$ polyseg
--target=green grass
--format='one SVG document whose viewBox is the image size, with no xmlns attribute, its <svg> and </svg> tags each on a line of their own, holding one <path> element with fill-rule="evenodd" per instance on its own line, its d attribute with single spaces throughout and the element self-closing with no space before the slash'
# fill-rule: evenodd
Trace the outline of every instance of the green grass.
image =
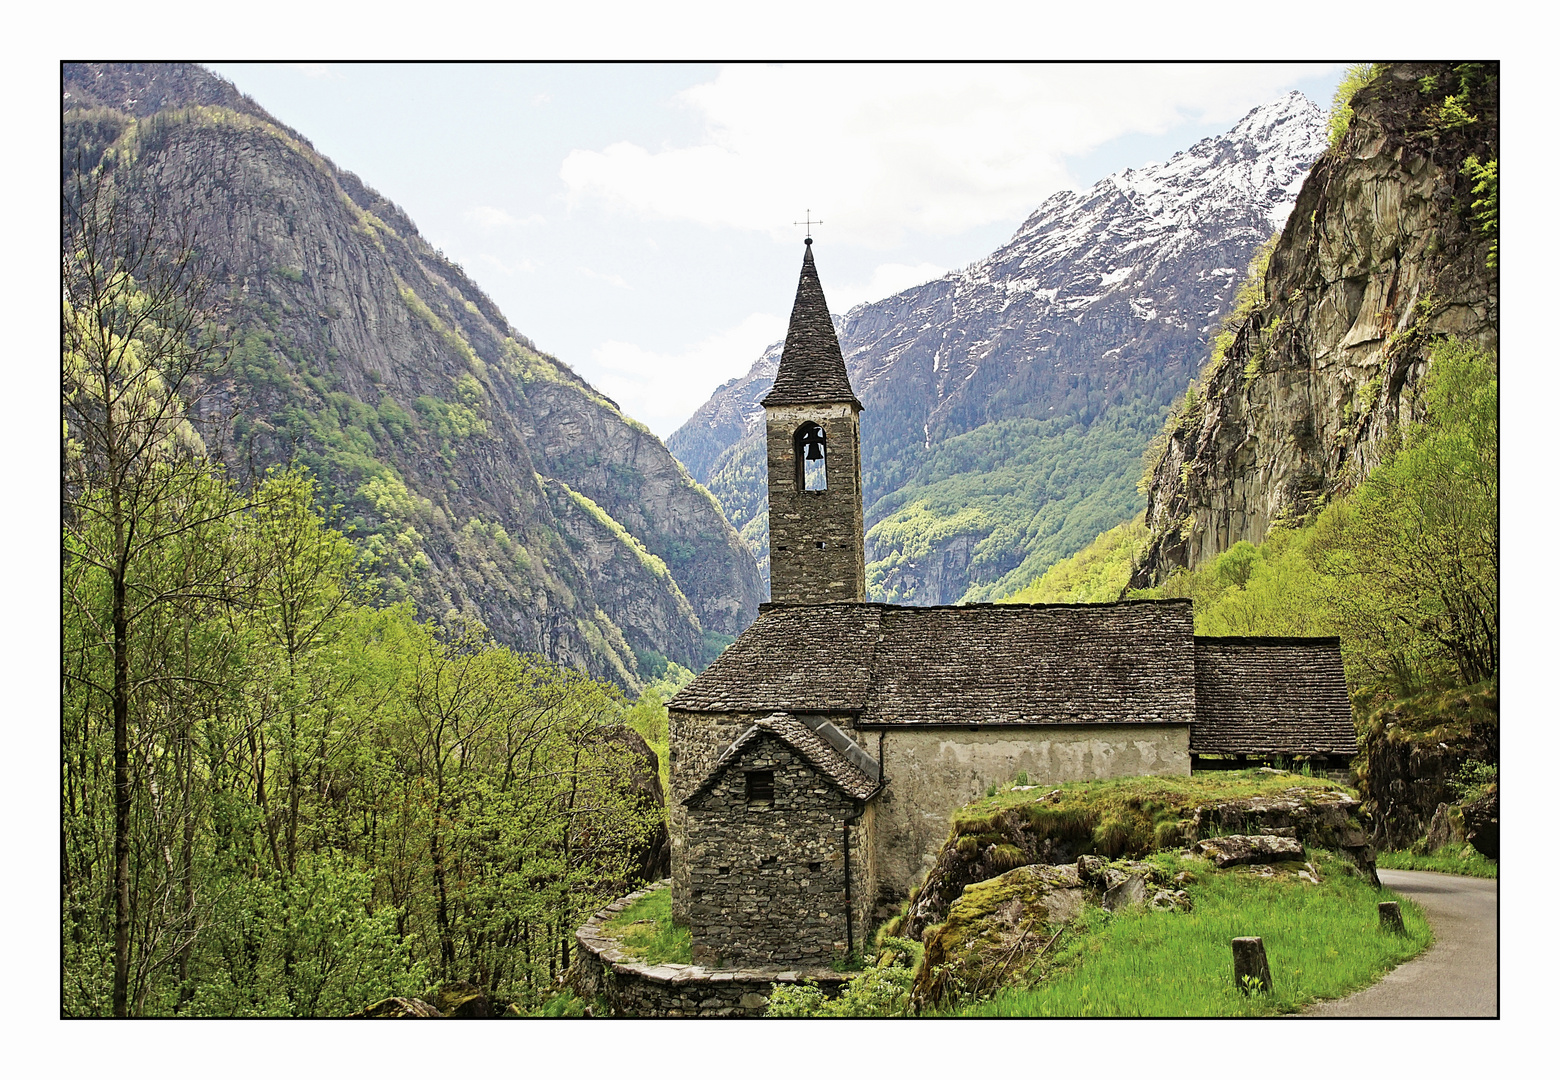
<svg viewBox="0 0 1560 1080">
<path fill-rule="evenodd" d="M 671 920 L 671 889 L 661 888 L 641 898 L 617 915 L 605 927 L 606 932 L 619 939 L 626 950 L 647 964 L 677 963 L 691 963 L 691 936 L 688 928 L 675 926 Z"/>
<path fill-rule="evenodd" d="M 1071 944 L 1062 950 L 1045 979 L 1031 988 L 1002 990 L 989 1000 L 966 1005 L 946 1015 L 996 1017 L 1122 1017 L 1265 1016 L 1296 1011 L 1315 1001 L 1342 996 L 1367 985 L 1428 946 L 1433 936 L 1419 906 L 1386 890 L 1378 891 L 1352 875 L 1342 863 L 1316 851 L 1311 858 L 1323 877 L 1320 885 L 1303 884 L 1282 864 L 1283 876 L 1265 880 L 1239 871 L 1213 871 L 1205 861 L 1187 862 L 1199 876 L 1190 890 L 1196 906 L 1191 913 L 1162 913 L 1139 909 L 1114 913 L 1090 912 Z M 1262 936 L 1274 982 L 1272 993 L 1244 996 L 1233 985 L 1232 937 Z M 1379 929 L 1376 904 L 1382 899 L 1399 899 L 1408 934 L 1400 938 Z"/>
<path fill-rule="evenodd" d="M 1322 791 L 1343 789 L 1332 781 L 1296 773 L 1272 773 L 1253 769 L 1200 772 L 1190 776 L 1138 777 L 1038 786 L 1026 791 L 1007 783 L 987 796 L 956 811 L 951 822 L 954 834 L 993 839 L 1002 834 L 999 816 L 1012 810 L 1029 815 L 1030 830 L 1040 837 L 1059 837 L 1073 843 L 1078 851 L 1093 851 L 1113 858 L 1126 854 L 1142 854 L 1182 844 L 1180 825 L 1197 807 L 1259 796 L 1277 796 L 1294 787 Z"/>
<path fill-rule="evenodd" d="M 1291 788 L 1302 787 L 1317 790 L 1340 790 L 1343 786 L 1329 780 L 1291 772 L 1264 772 L 1259 769 L 1239 770 L 1200 771 L 1188 776 L 1140 776 L 1101 781 L 1086 781 L 1040 786 L 1028 791 L 1015 790 L 1012 784 L 1002 786 L 995 794 L 962 807 L 954 815 L 955 822 L 985 817 L 1015 806 L 1034 804 L 1053 810 L 1078 810 L 1141 809 L 1158 802 L 1169 810 L 1260 796 L 1278 796 Z"/>
<path fill-rule="evenodd" d="M 1476 877 L 1494 879 L 1498 877 L 1498 861 L 1488 859 L 1476 851 L 1450 843 L 1432 854 L 1415 854 L 1409 851 L 1382 852 L 1377 855 L 1377 867 L 1386 869 L 1430 871 Z"/>
</svg>

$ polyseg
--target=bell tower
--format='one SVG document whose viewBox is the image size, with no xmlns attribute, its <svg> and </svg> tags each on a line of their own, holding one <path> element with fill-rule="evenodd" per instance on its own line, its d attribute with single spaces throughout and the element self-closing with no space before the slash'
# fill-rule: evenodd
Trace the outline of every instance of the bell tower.
<svg viewBox="0 0 1560 1080">
<path fill-rule="evenodd" d="M 807 604 L 865 601 L 865 570 L 859 422 L 862 406 L 852 389 L 815 267 L 809 236 L 806 244 L 798 289 L 774 386 L 764 400 L 767 434 L 771 600 L 776 603 Z"/>
</svg>

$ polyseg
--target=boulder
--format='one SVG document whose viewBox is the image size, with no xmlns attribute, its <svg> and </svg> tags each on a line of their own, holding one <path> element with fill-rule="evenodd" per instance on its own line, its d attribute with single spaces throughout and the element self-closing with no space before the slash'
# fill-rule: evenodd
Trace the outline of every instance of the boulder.
<svg viewBox="0 0 1560 1080">
<path fill-rule="evenodd" d="M 1083 855 L 1077 859 L 1076 868 L 1079 879 L 1085 884 L 1094 885 L 1101 882 L 1104 873 L 1107 865 L 1107 860 L 1099 856 Z"/>
<path fill-rule="evenodd" d="M 1467 842 L 1461 809 L 1444 802 L 1438 804 L 1426 832 L 1423 842 L 1424 851 L 1432 853 L 1450 844 L 1461 844 Z"/>
<path fill-rule="evenodd" d="M 1304 851 L 1300 842 L 1294 838 L 1266 835 L 1233 835 L 1199 841 L 1193 848 L 1194 853 L 1210 858 L 1219 869 L 1231 866 L 1259 864 L 1277 860 L 1304 860 Z"/>
<path fill-rule="evenodd" d="M 1498 859 L 1498 789 L 1482 796 L 1464 806 L 1462 815 L 1468 841 L 1479 853 L 1492 860 Z"/>
<path fill-rule="evenodd" d="M 1154 911 L 1192 910 L 1193 904 L 1189 895 L 1184 889 L 1172 891 L 1161 889 L 1155 892 L 1153 896 L 1148 902 L 1148 906 Z"/>
<path fill-rule="evenodd" d="M 1105 909 L 1113 911 L 1132 906 L 1140 906 L 1148 900 L 1144 874 L 1120 874 L 1120 880 L 1105 890 L 1102 900 L 1102 905 Z"/>
<path fill-rule="evenodd" d="M 928 931 L 925 954 L 911 993 L 920 1008 L 935 1007 L 949 995 L 968 996 L 989 990 L 1029 971 L 1061 926 L 1079 914 L 1095 895 L 1080 881 L 1075 864 L 1050 866 L 1030 865 L 1011 870 L 995 878 L 969 884 L 949 908 L 947 920 Z"/>
<path fill-rule="evenodd" d="M 641 735 L 624 725 L 616 725 L 602 730 L 598 736 L 601 743 L 612 745 L 621 757 L 623 766 L 618 777 L 619 792 L 653 817 L 664 818 L 665 797 L 660 784 L 658 756 Z M 630 854 L 628 876 L 615 884 L 616 891 L 625 891 L 667 876 L 670 872 L 670 838 L 664 820 L 637 842 Z M 576 838 L 581 850 L 590 851 L 598 841 L 587 828 Z"/>
<path fill-rule="evenodd" d="M 441 1011 L 421 999 L 400 997 L 390 997 L 377 1002 L 363 1010 L 349 1015 L 349 1019 L 400 1019 L 423 1018 L 443 1018 Z"/>
<path fill-rule="evenodd" d="M 483 989 L 469 982 L 456 981 L 442 985 L 435 995 L 435 1002 L 441 1014 L 447 1018 L 476 1019 L 491 1018 L 491 1005 L 487 994 Z"/>
</svg>

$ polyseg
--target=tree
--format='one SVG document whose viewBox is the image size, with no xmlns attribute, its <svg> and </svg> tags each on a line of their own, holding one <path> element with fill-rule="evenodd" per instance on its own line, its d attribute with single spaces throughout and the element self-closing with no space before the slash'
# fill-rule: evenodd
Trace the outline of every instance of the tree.
<svg viewBox="0 0 1560 1080">
<path fill-rule="evenodd" d="M 1424 416 L 1349 497 L 1329 508 L 1318 521 L 1314 548 L 1317 564 L 1341 584 L 1334 605 L 1343 635 L 1354 640 L 1378 676 L 1387 679 L 1395 670 L 1448 675 L 1467 685 L 1495 676 L 1498 658 L 1498 398 L 1494 358 L 1469 345 L 1445 339 L 1435 345 L 1421 397 Z"/>
<path fill-rule="evenodd" d="M 80 750 L 85 752 L 94 721 L 106 713 L 112 723 L 112 859 L 113 1013 L 130 1015 L 132 914 L 131 856 L 133 803 L 139 786 L 155 818 L 168 791 L 157 787 L 150 770 L 169 758 L 153 752 L 152 739 L 189 714 L 179 706 L 206 677 L 168 649 L 185 643 L 167 640 L 158 621 L 176 607 L 227 603 L 242 585 L 236 546 L 226 542 L 223 524 L 245 506 L 230 486 L 212 475 L 191 412 L 223 354 L 207 283 L 198 270 L 193 231 L 170 223 L 154 202 L 135 202 L 103 171 L 84 176 L 78 169 L 66 191 L 62 252 L 62 401 L 64 441 L 62 484 L 66 605 L 77 615 L 73 657 L 64 673 L 67 697 L 76 690 L 83 711 Z"/>
</svg>

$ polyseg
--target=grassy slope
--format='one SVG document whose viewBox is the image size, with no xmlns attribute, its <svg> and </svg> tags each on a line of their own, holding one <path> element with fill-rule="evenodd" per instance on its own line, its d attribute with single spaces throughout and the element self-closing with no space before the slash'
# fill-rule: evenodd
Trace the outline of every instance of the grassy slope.
<svg viewBox="0 0 1560 1080">
<path fill-rule="evenodd" d="M 1433 936 L 1418 906 L 1399 897 L 1408 934 L 1401 938 L 1379 929 L 1376 903 L 1395 894 L 1378 892 L 1328 856 L 1315 852 L 1311 860 L 1321 873 L 1321 885 L 1305 884 L 1289 873 L 1265 879 L 1235 870 L 1215 871 L 1204 860 L 1187 860 L 1199 877 L 1190 889 L 1196 906 L 1191 913 L 1167 913 L 1136 909 L 1116 913 L 1090 912 L 1044 978 L 1033 987 L 1005 989 L 986 1001 L 966 1005 L 949 1016 L 1068 1017 L 1262 1016 L 1295 1011 L 1314 1001 L 1338 997 L 1367 985 L 1428 946 Z M 1262 936 L 1273 978 L 1273 993 L 1243 996 L 1233 984 L 1232 937 Z"/>
<path fill-rule="evenodd" d="M 1161 832 L 1160 826 L 1174 827 L 1197 806 L 1258 796 L 1277 796 L 1297 786 L 1317 790 L 1340 790 L 1341 784 L 1296 773 L 1240 770 L 1225 772 L 1205 772 L 1186 777 L 1148 776 L 1031 787 L 1007 785 L 992 795 L 956 810 L 951 820 L 954 835 L 981 835 L 991 830 L 998 815 L 1013 808 L 1026 808 L 1040 835 L 1071 835 L 1079 838 L 1092 831 L 1099 853 L 1112 857 L 1133 852 L 1146 853 L 1164 845 L 1162 838 L 1179 844 L 1179 830 Z"/>
<path fill-rule="evenodd" d="M 1498 862 L 1486 858 L 1474 850 L 1463 854 L 1466 849 L 1458 845 L 1447 845 L 1436 852 L 1427 854 L 1416 854 L 1410 851 L 1379 852 L 1377 862 L 1379 868 L 1406 870 L 1422 870 L 1493 879 L 1498 878 Z"/>
<path fill-rule="evenodd" d="M 688 928 L 675 926 L 671 920 L 671 891 L 663 888 L 651 892 L 620 912 L 605 927 L 606 932 L 618 938 L 627 951 L 649 964 L 674 963 L 690 963 L 691 936 Z"/>
<path fill-rule="evenodd" d="M 998 599 L 998 603 L 1109 603 L 1118 600 L 1127 589 L 1135 557 L 1148 540 L 1149 535 L 1141 515 L 1100 534 L 1086 547 L 1075 555 L 1055 563 L 1042 575 L 1014 594 Z"/>
</svg>

